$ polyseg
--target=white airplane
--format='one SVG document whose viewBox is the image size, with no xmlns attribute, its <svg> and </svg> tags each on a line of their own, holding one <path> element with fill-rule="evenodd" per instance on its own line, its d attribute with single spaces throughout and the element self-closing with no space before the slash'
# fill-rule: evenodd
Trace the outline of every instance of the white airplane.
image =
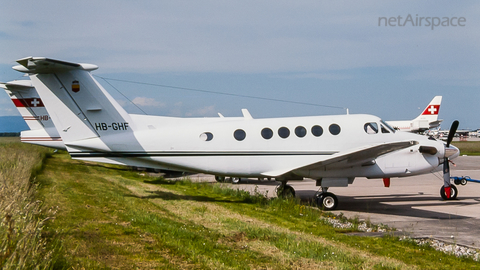
<svg viewBox="0 0 480 270">
<path fill-rule="evenodd" d="M 244 109 L 244 117 L 184 118 L 128 114 L 89 73 L 99 67 L 94 65 L 72 63 L 40 57 L 27 57 L 17 61 L 20 65 L 13 67 L 17 71 L 28 73 L 32 82 L 43 102 L 72 158 L 142 167 L 213 174 L 219 177 L 251 177 L 260 178 L 271 177 L 281 182 L 277 196 L 294 196 L 294 190 L 286 181 L 307 178 L 315 178 L 322 191 L 316 200 L 319 207 L 330 210 L 337 208 L 338 200 L 335 195 L 327 191 L 329 187 L 348 186 L 356 177 L 383 178 L 386 186 L 391 177 L 403 177 L 433 172 L 440 169 L 439 165 L 444 164 L 445 182 L 440 194 L 448 199 L 455 198 L 458 192 L 451 183 L 447 160 L 455 158 L 460 154 L 458 148 L 445 143 L 412 133 L 397 132 L 378 117 L 370 115 L 345 115 L 255 119 Z"/>
<path fill-rule="evenodd" d="M 442 99 L 442 96 L 435 96 L 420 115 L 413 120 L 399 121 L 388 121 L 386 122 L 397 130 L 412 132 L 422 132 L 434 128 L 438 127 L 443 120 L 438 120 L 438 116 L 441 103 Z"/>
<path fill-rule="evenodd" d="M 21 141 L 27 143 L 28 143 L 66 150 L 66 148 L 43 104 L 35 88 L 34 88 L 30 80 L 22 80 L 18 81 L 13 81 L 5 83 L 0 83 L 0 87 L 4 88 L 30 129 L 31 130 L 21 131 Z"/>
</svg>

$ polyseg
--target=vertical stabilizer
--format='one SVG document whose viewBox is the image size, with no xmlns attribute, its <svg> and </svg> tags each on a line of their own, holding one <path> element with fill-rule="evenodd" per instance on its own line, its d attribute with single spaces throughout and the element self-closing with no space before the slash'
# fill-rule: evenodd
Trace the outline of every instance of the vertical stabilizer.
<svg viewBox="0 0 480 270">
<path fill-rule="evenodd" d="M 65 147 L 58 132 L 55 127 L 41 99 L 32 84 L 30 80 L 21 80 L 4 83 L 0 83 L 0 87 L 4 89 L 31 130 L 21 131 L 21 141 L 27 143 L 35 144 L 60 149 L 65 149 Z"/>
<path fill-rule="evenodd" d="M 71 63 L 40 57 L 28 57 L 17 61 L 20 65 L 13 68 L 18 71 L 29 73 L 33 85 L 39 94 L 49 114 L 66 145 L 81 145 L 81 141 L 102 138 L 98 145 L 99 139 L 93 148 L 108 150 L 108 135 L 132 135 L 133 124 L 128 114 L 105 90 L 91 75 L 89 71 L 97 69 L 96 65 Z"/>
<path fill-rule="evenodd" d="M 428 122 L 433 122 L 438 120 L 438 116 L 442 100 L 442 96 L 435 96 L 423 111 L 418 117 L 413 120 L 428 120 Z"/>
<path fill-rule="evenodd" d="M 26 122 L 28 126 L 31 130 L 42 129 L 46 127 L 54 127 L 53 123 L 49 117 L 41 99 L 32 84 L 30 80 L 22 80 L 18 81 L 13 81 L 6 83 L 0 83 L 0 87 L 4 88 L 6 92 L 9 96 L 22 117 Z"/>
</svg>

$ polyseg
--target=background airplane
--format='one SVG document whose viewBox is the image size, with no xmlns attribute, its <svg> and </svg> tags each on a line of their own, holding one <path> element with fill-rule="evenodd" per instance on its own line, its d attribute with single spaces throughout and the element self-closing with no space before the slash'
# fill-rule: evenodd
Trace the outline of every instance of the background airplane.
<svg viewBox="0 0 480 270">
<path fill-rule="evenodd" d="M 25 120 L 30 130 L 22 131 L 20 136 L 22 142 L 45 146 L 53 148 L 66 150 L 65 146 L 46 109 L 36 90 L 33 86 L 30 80 L 21 80 L 4 83 L 0 83 L 0 87 L 4 88 L 24 120 Z"/>
<path fill-rule="evenodd" d="M 416 132 L 416 133 L 423 132 L 430 129 L 438 127 L 443 120 L 438 120 L 438 116 L 442 99 L 442 96 L 435 96 L 419 116 L 412 120 L 396 121 L 388 121 L 386 122 L 396 129 L 401 131 Z"/>
</svg>

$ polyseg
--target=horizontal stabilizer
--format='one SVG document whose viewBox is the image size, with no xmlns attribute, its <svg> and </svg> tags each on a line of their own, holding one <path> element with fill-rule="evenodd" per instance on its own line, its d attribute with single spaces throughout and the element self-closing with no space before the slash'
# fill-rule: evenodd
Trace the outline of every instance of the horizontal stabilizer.
<svg viewBox="0 0 480 270">
<path fill-rule="evenodd" d="M 33 88 L 33 86 L 30 80 L 20 80 L 16 81 L 12 81 L 5 83 L 0 83 L 0 87 L 11 90 L 19 91 L 26 90 L 32 88 Z"/>
<path fill-rule="evenodd" d="M 73 63 L 51 59 L 43 57 L 27 57 L 16 61 L 21 65 L 14 66 L 13 69 L 21 72 L 35 74 L 53 73 L 61 71 L 78 70 L 78 69 L 83 70 L 90 71 L 98 69 L 98 66 L 91 64 L 85 64 Z"/>
</svg>

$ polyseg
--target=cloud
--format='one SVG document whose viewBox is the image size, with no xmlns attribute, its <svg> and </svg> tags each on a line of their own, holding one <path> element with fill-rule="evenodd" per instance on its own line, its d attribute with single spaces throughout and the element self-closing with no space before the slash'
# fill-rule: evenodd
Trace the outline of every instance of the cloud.
<svg viewBox="0 0 480 270">
<path fill-rule="evenodd" d="M 480 4 L 458 3 L 435 5 L 418 5 L 414 1 L 402 6 L 394 2 L 386 4 L 378 1 L 347 2 L 341 1 L 309 1 L 295 2 L 259 1 L 236 2 L 210 1 L 206 4 L 202 2 L 183 2 L 145 1 L 140 4 L 132 2 L 94 1 L 66 2 L 59 5 L 57 1 L 45 0 L 26 4 L 16 1 L 2 5 L 0 20 L 3 35 L 10 37 L 1 46 L 0 63 L 9 63 L 17 58 L 33 55 L 45 56 L 73 61 L 90 62 L 110 71 L 162 72 L 167 71 L 270 73 L 275 72 L 302 72 L 315 73 L 331 70 L 346 70 L 355 68 L 393 66 L 423 66 L 425 62 L 433 61 L 443 65 L 467 62 L 466 70 L 476 67 L 480 53 L 477 45 L 480 40 L 476 18 Z M 467 27 L 431 30 L 418 27 L 378 27 L 378 17 L 404 16 L 409 14 L 423 16 L 449 16 L 454 13 L 467 18 Z M 44 17 L 54 9 L 56 16 Z M 129 14 L 127 19 L 117 14 Z"/>
<path fill-rule="evenodd" d="M 210 105 L 212 106 L 208 106 L 192 110 L 189 111 L 185 113 L 185 116 L 191 117 L 196 116 L 204 116 L 202 117 L 211 116 L 215 116 L 217 113 L 214 105 Z"/>
<path fill-rule="evenodd" d="M 156 101 L 156 100 L 152 98 L 142 97 L 136 97 L 131 101 L 135 104 L 139 106 L 152 107 L 164 107 L 165 105 L 164 103 Z"/>
</svg>

